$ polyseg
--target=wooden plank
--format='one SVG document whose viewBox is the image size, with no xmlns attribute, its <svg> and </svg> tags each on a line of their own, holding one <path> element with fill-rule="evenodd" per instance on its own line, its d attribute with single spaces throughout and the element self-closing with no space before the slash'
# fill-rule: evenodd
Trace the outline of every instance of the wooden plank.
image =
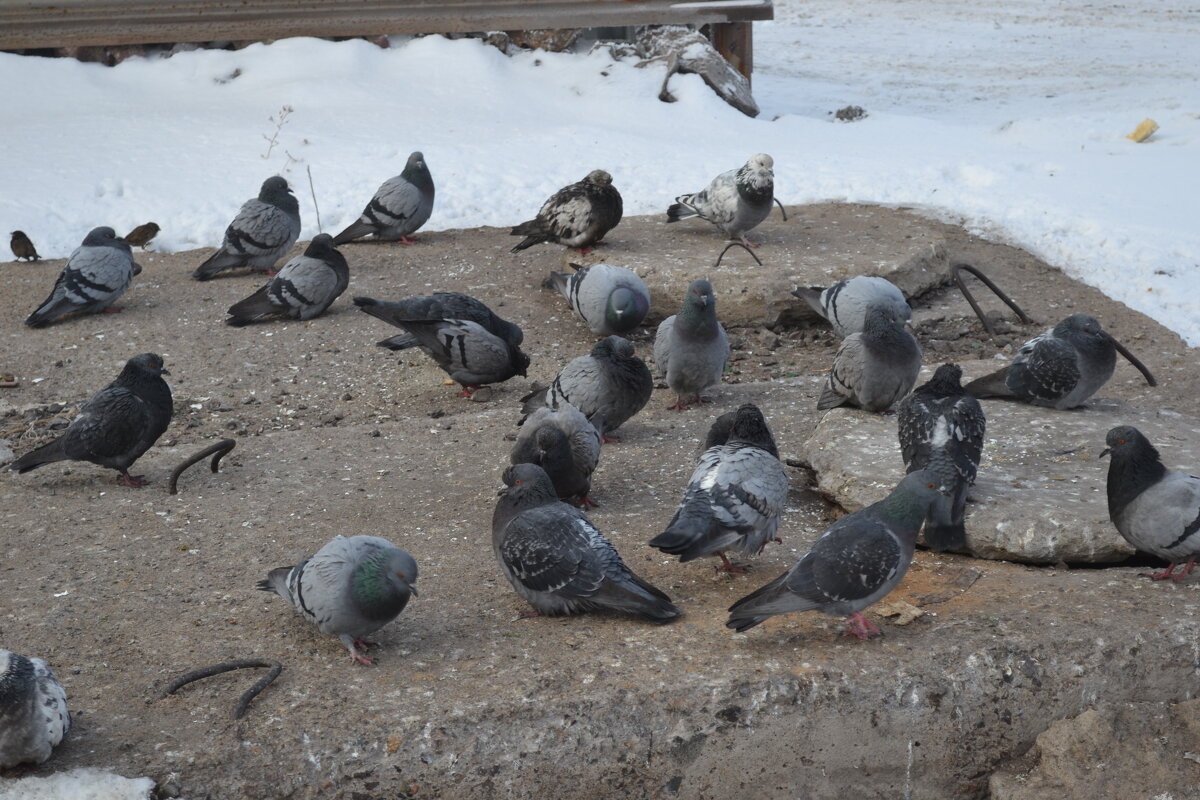
<svg viewBox="0 0 1200 800">
<path fill-rule="evenodd" d="M 440 33 L 653 24 L 706 24 L 773 19 L 773 0 L 558 0 L 177 0 L 173 3 L 145 0 L 0 0 L 0 49 L 195 41 L 272 39 L 296 36 L 345 36 L 391 34 Z"/>
<path fill-rule="evenodd" d="M 739 22 L 718 23 L 710 25 L 710 39 L 715 49 L 736 69 L 750 81 L 753 68 L 753 54 L 752 23 Z"/>
</svg>

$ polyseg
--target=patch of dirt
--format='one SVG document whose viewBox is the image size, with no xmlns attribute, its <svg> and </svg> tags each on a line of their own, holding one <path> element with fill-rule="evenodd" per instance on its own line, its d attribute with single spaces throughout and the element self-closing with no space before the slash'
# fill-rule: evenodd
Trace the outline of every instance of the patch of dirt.
<svg viewBox="0 0 1200 800">
<path fill-rule="evenodd" d="M 759 796 L 861 797 L 978 796 L 993 765 L 1026 749 L 1053 718 L 1081 713 L 1087 691 L 1155 690 L 1182 698 L 1196 675 L 1195 585 L 1150 586 L 1128 569 L 1064 572 L 922 553 L 895 599 L 928 612 L 902 628 L 882 620 L 883 642 L 851 643 L 839 637 L 840 621 L 814 614 L 781 616 L 742 636 L 724 630 L 725 608 L 793 563 L 838 513 L 812 492 L 796 468 L 780 546 L 770 545 L 747 577 L 718 576 L 708 563 L 681 565 L 645 545 L 671 518 L 711 418 L 748 400 L 761 405 L 788 459 L 817 423 L 816 398 L 838 342 L 827 329 L 737 328 L 733 366 L 709 407 L 670 413 L 667 389 L 622 428 L 623 442 L 605 446 L 591 496 L 601 505 L 589 514 L 635 569 L 686 610 L 681 621 L 661 628 L 614 616 L 520 620 L 524 606 L 494 563 L 489 540 L 492 508 L 527 380 L 498 385 L 488 403 L 463 401 L 426 357 L 373 346 L 396 331 L 352 307 L 351 295 L 393 298 L 442 290 L 466 290 L 524 328 L 531 380 L 546 380 L 595 340 L 560 298 L 539 287 L 548 270 L 561 268 L 561 250 L 544 246 L 513 257 L 505 230 L 422 232 L 416 246 L 364 243 L 345 246 L 352 286 L 322 319 L 232 328 L 223 325 L 224 311 L 262 281 L 245 273 L 197 284 L 188 275 L 207 252 L 138 256 L 145 269 L 123 301 L 124 310 L 28 331 L 21 321 L 48 291 L 63 261 L 4 265 L 7 301 L 0 310 L 0 372 L 16 373 L 19 387 L 0 390 L 0 429 L 19 455 L 142 351 L 159 352 L 170 370 L 177 412 L 168 433 L 135 466 L 152 484 L 138 491 L 115 485 L 113 473 L 88 464 L 51 465 L 26 475 L 0 474 L 0 646 L 47 659 L 67 687 L 76 727 L 42 772 L 93 765 L 169 782 L 189 798 L 555 797 L 569 781 L 572 796 L 738 796 L 751 783 Z M 1196 358 L 1175 335 L 1024 253 L 902 210 L 844 205 L 795 207 L 756 230 L 765 267 L 747 266 L 737 288 L 714 278 L 718 297 L 780 272 L 814 283 L 795 254 L 819 247 L 827 264 L 852 259 L 866 241 L 906 257 L 932 240 L 987 272 L 1039 322 L 988 338 L 962 298 L 947 290 L 921 298 L 913 320 L 930 358 L 991 358 L 1076 310 L 1088 310 L 1150 366 L 1161 385 L 1116 380 L 1101 393 L 1190 414 L 1200 413 Z M 339 643 L 306 625 L 282 600 L 253 589 L 270 568 L 304 559 L 336 533 L 382 535 L 411 551 L 421 567 L 420 597 L 378 636 L 377 667 L 355 666 Z M 622 253 L 657 250 L 703 278 L 723 243 L 706 224 L 664 226 L 659 218 L 630 218 L 613 231 L 601 256 L 620 264 Z M 285 671 L 236 724 L 230 709 L 252 680 L 245 672 L 213 677 L 155 701 L 167 681 L 190 669 L 235 658 L 278 658 Z M 201 465 L 182 476 L 178 496 L 165 494 L 166 477 L 184 457 L 226 436 L 239 443 L 214 476 Z M 1006 681 L 1003 670 L 1036 659 L 1039 684 Z M 1133 630 L 1143 639 L 1137 659 L 1115 646 Z M 648 358 L 651 331 L 633 337 Z M 655 320 L 677 310 L 655 306 Z"/>
</svg>

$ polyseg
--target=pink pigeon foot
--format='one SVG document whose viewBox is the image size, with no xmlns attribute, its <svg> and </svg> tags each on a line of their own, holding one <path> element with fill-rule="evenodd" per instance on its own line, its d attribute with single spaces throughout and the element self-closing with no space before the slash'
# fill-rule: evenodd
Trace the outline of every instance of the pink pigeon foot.
<svg viewBox="0 0 1200 800">
<path fill-rule="evenodd" d="M 479 386 L 471 385 L 464 385 L 462 391 L 458 395 L 459 397 L 470 398 L 476 390 L 480 388 Z"/>
<path fill-rule="evenodd" d="M 845 634 L 851 634 L 863 640 L 867 640 L 882 635 L 882 631 L 858 612 L 855 612 L 847 618 L 848 628 Z"/>
<path fill-rule="evenodd" d="M 536 608 L 529 608 L 520 612 L 518 616 L 519 619 L 532 619 L 543 616 Z"/>
<path fill-rule="evenodd" d="M 149 481 L 143 476 L 134 476 L 127 473 L 123 473 L 117 477 L 118 484 L 132 488 L 141 488 L 148 485 Z"/>
<path fill-rule="evenodd" d="M 732 574 L 748 574 L 751 570 L 750 565 L 742 564 L 734 564 L 730 562 L 723 552 L 716 553 L 722 560 L 723 563 L 714 568 L 718 572 L 726 572 Z"/>
<path fill-rule="evenodd" d="M 401 244 L 410 245 L 417 244 L 417 240 L 411 238 L 407 236 L 403 236 L 398 240 Z"/>
<path fill-rule="evenodd" d="M 584 509 L 591 508 L 598 508 L 600 504 L 598 504 L 589 497 L 585 495 L 580 502 L 579 507 Z"/>
</svg>

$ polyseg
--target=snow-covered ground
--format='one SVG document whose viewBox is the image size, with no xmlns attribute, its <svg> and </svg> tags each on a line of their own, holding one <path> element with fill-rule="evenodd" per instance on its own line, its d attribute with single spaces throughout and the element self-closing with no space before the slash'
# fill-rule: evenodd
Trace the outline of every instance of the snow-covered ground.
<svg viewBox="0 0 1200 800">
<path fill-rule="evenodd" d="M 410 150 L 423 150 L 438 187 L 431 228 L 513 224 L 530 217 L 550 192 L 600 166 L 613 174 L 628 213 L 662 213 L 673 198 L 761 151 L 775 156 L 777 194 L 786 204 L 838 200 L 917 206 L 993 238 L 1020 245 L 1176 330 L 1200 347 L 1200 233 L 1195 196 L 1200 180 L 1200 8 L 1168 0 L 1129 0 L 1119 5 L 1023 0 L 973 5 L 952 0 L 776 0 L 777 21 L 755 25 L 755 93 L 764 113 L 748 119 L 719 101 L 694 75 L 672 77 L 673 105 L 657 101 L 662 67 L 639 69 L 606 56 L 527 53 L 510 58 L 476 40 L 398 39 L 388 51 L 362 41 L 287 40 L 237 51 L 196 51 L 164 59 L 131 59 L 114 68 L 0 53 L 0 81 L 7 95 L 0 111 L 0 232 L 24 229 L 45 256 L 66 256 L 93 226 L 109 224 L 121 233 L 151 219 L 164 228 L 155 246 L 170 251 L 216 245 L 235 210 L 270 174 L 284 173 L 297 189 L 307 239 L 319 231 L 306 174 L 311 168 L 324 230 L 335 232 L 354 219 L 379 183 L 400 171 Z M 854 124 L 834 123 L 831 112 L 850 103 L 863 106 L 870 116 Z M 1159 122 L 1160 131 L 1140 145 L 1124 137 L 1147 116 Z"/>
</svg>

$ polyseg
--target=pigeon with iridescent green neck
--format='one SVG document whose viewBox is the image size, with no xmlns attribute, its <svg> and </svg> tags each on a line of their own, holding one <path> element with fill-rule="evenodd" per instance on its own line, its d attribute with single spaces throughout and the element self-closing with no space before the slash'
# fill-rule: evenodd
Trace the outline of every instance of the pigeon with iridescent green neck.
<svg viewBox="0 0 1200 800">
<path fill-rule="evenodd" d="M 257 584 L 258 589 L 275 593 L 288 600 L 299 613 L 324 633 L 338 637 L 357 663 L 370 664 L 374 661 L 358 649 L 372 644 L 363 638 L 394 620 L 405 608 L 411 596 L 416 596 L 417 565 L 409 554 L 383 538 L 371 536 L 353 536 L 348 538 L 338 535 L 311 557 L 294 566 L 272 569 L 266 578 Z"/>
<path fill-rule="evenodd" d="M 816 541 L 810 551 L 781 576 L 732 605 L 726 626 L 740 632 L 758 625 L 769 617 L 784 613 L 815 610 L 832 616 L 849 616 L 849 632 L 865 640 L 882 632 L 859 612 L 889 594 L 902 580 L 912 561 L 917 534 L 932 505 L 940 495 L 940 485 L 935 474 L 925 469 L 907 475 L 885 499 L 839 519 Z"/>
</svg>

